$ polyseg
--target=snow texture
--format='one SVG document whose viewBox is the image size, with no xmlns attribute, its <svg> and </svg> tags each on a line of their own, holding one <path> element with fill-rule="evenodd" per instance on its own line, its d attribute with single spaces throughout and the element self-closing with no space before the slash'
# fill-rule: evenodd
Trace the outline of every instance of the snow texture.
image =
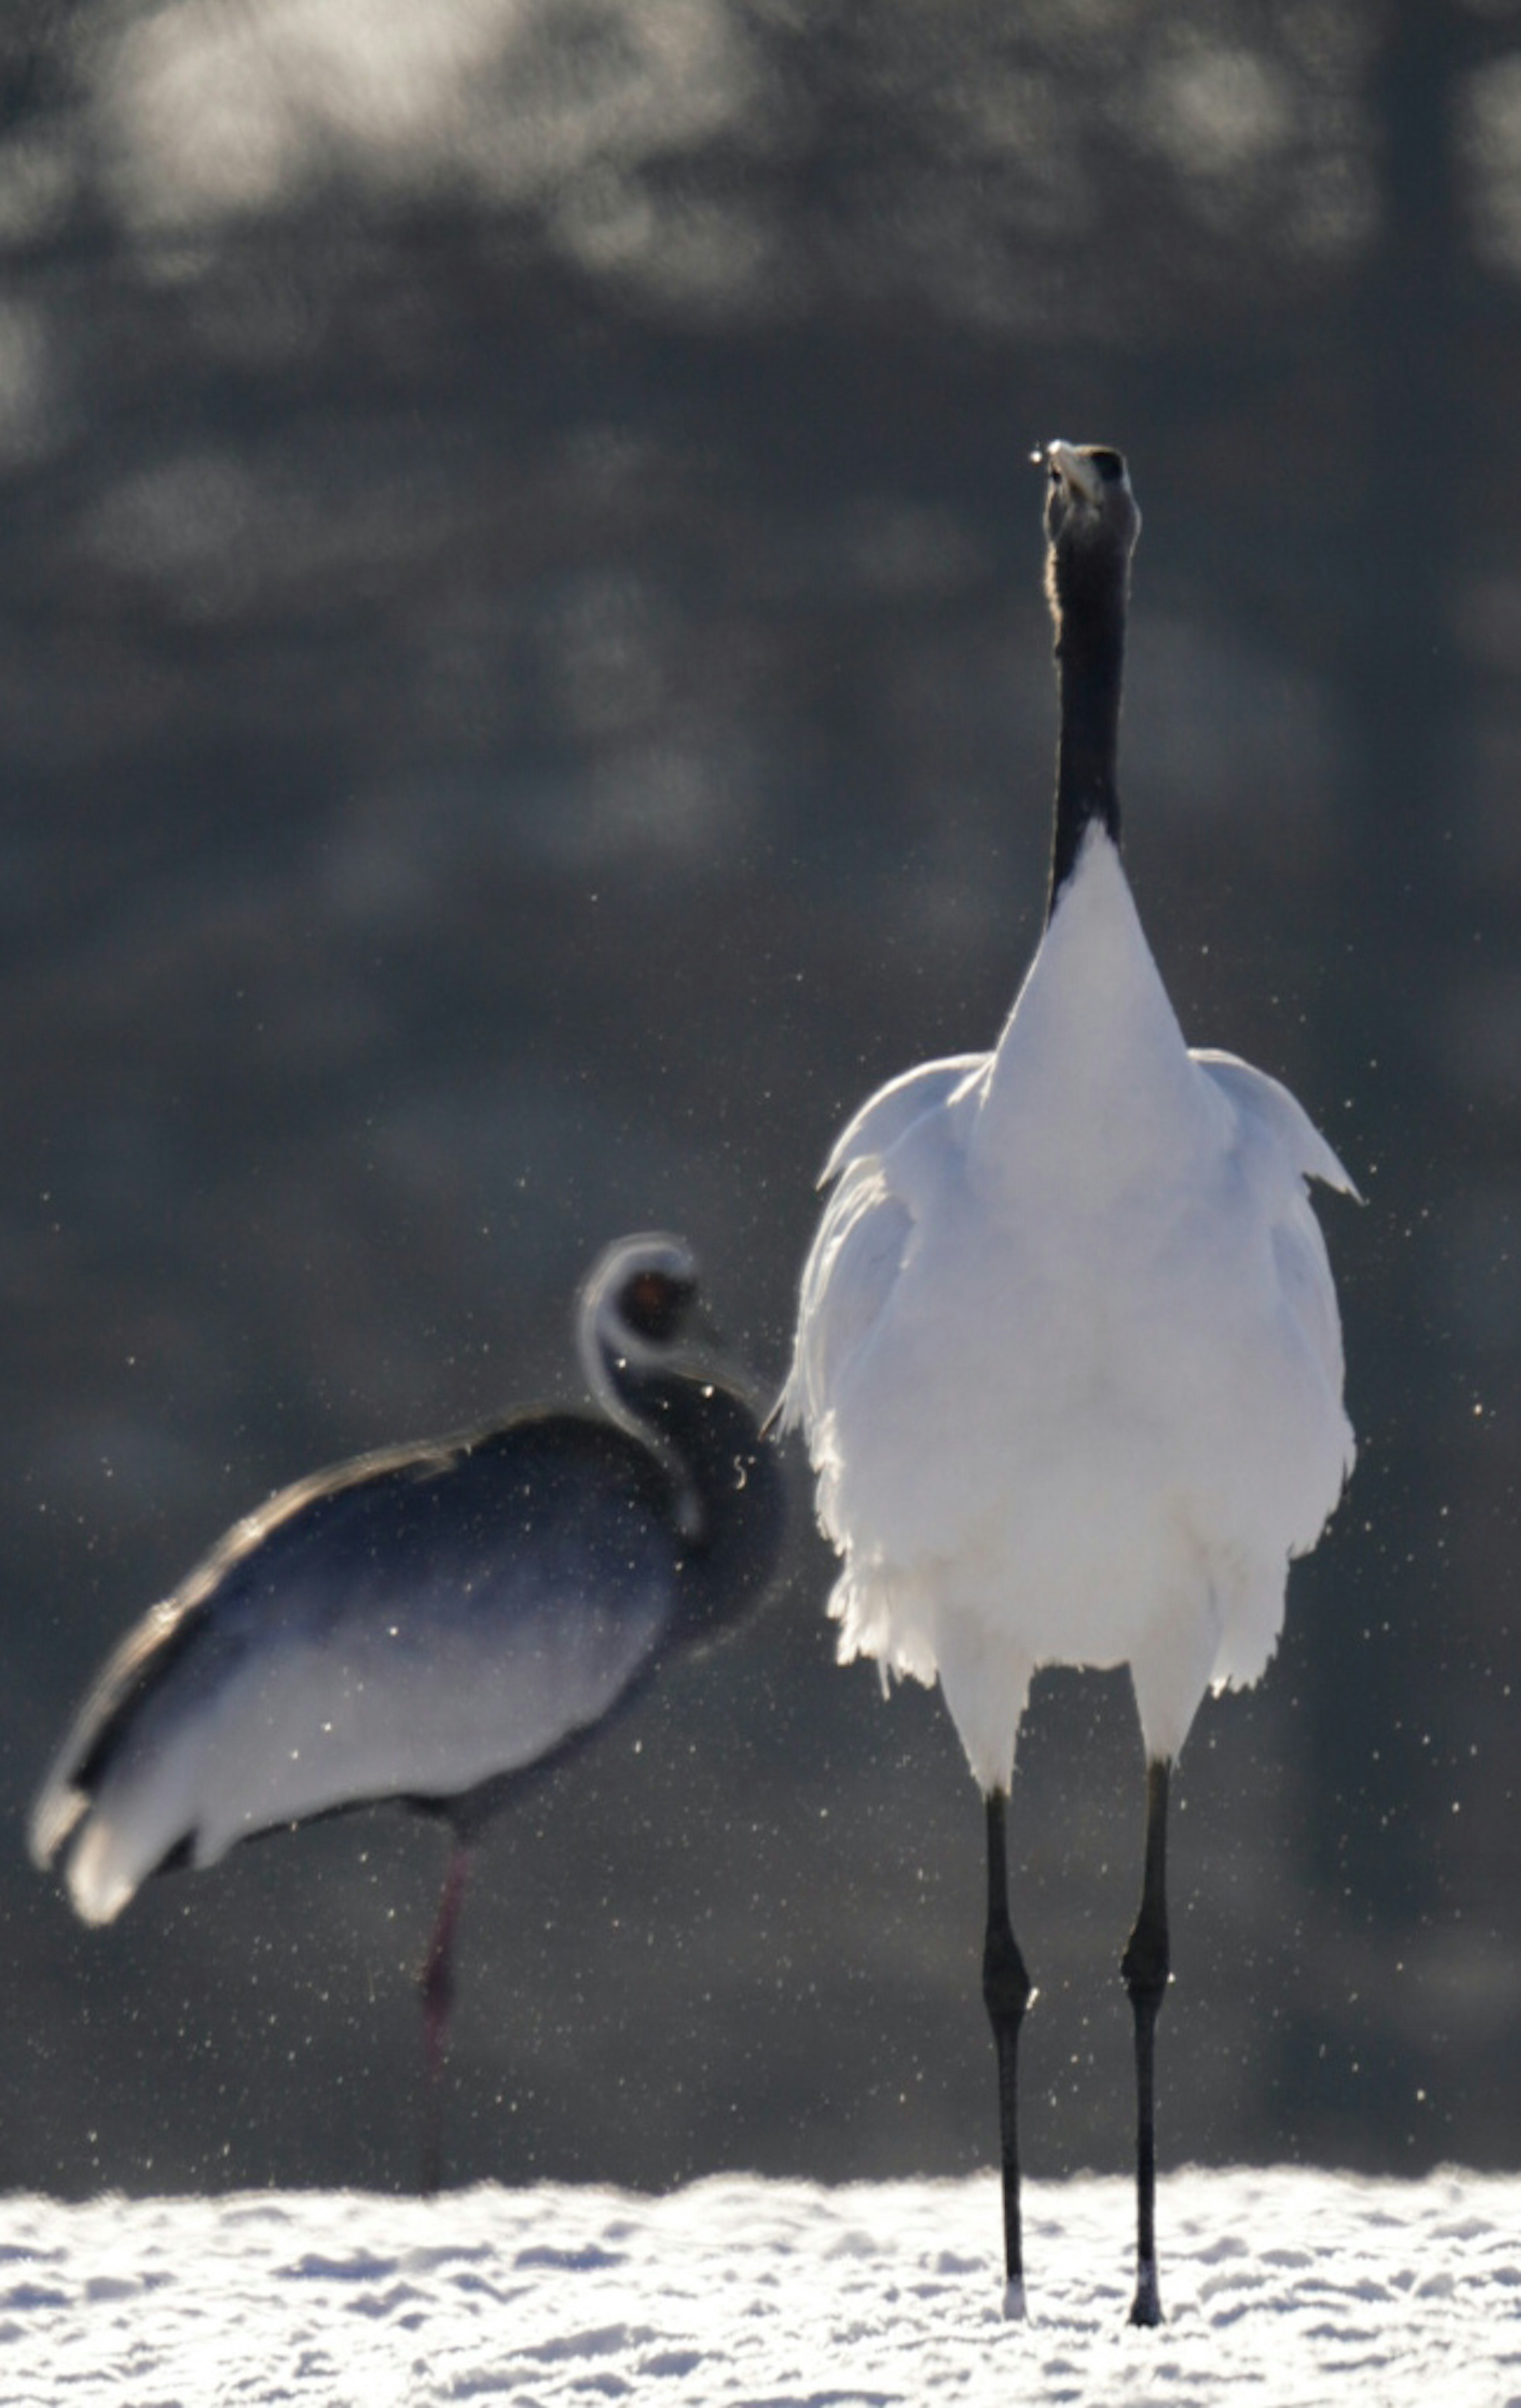
<svg viewBox="0 0 1521 2408">
<path fill-rule="evenodd" d="M 88 2399 L 127 2408 L 207 2408 L 280 2401 L 366 2408 L 481 2401 L 539 2408 L 633 2398 L 668 2408 L 830 2408 L 932 2401 L 1127 2408 L 1127 2402 L 1212 2403 L 1237 2396 L 1270 2408 L 1442 2402 L 1442 2408 L 1521 2408 L 1521 2181 L 1444 2171 L 1410 2185 L 1281 2169 L 1172 2173 L 1161 2196 L 1165 2326 L 1155 2333 L 1128 2329 L 1130 2186 L 1106 2177 L 1027 2187 L 1026 2226 L 1031 2318 L 1023 2328 L 1000 2320 L 995 2180 L 823 2186 L 719 2176 L 659 2200 L 597 2188 L 475 2189 L 428 2202 L 357 2194 L 277 2193 L 70 2205 L 21 2194 L 0 2205 L 0 2399 L 10 2408 Z"/>
</svg>

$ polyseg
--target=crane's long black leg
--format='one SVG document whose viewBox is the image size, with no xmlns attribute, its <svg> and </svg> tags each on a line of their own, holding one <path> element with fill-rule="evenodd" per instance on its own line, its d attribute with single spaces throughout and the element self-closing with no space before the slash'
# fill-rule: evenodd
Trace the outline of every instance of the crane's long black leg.
<svg viewBox="0 0 1521 2408">
<path fill-rule="evenodd" d="M 1170 1977 L 1166 1887 L 1166 1836 L 1170 1761 L 1158 1757 L 1148 1765 L 1144 1873 L 1140 1909 L 1121 1965 L 1133 2009 L 1138 2101 L 1137 2189 L 1138 2200 L 1138 2276 L 1130 2323 L 1153 2328 L 1161 2322 L 1155 2231 L 1155 2036 L 1156 2020 Z"/>
<path fill-rule="evenodd" d="M 994 1791 L 986 1799 L 988 1894 L 982 1988 L 993 2032 L 997 2066 L 1006 2274 L 1004 2315 L 1011 2318 L 1024 2318 L 1026 2308 L 1023 2265 L 1017 2112 L 1018 2108 L 1017 2058 L 1020 2030 L 1034 1992 L 1012 1928 L 1009 1907 L 1005 1792 Z"/>
<path fill-rule="evenodd" d="M 439 2187 L 441 2172 L 442 2077 L 447 2054 L 449 2019 L 454 1998 L 453 1943 L 471 1856 L 469 1846 L 456 1835 L 453 1842 L 439 1908 L 419 1978 L 423 2008 L 425 2087 L 421 2190 L 424 2198 L 434 2196 Z"/>
</svg>

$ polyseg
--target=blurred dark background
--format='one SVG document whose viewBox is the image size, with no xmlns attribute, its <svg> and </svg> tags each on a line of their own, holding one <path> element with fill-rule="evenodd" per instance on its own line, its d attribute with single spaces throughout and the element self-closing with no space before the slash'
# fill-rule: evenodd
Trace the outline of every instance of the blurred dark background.
<svg viewBox="0 0 1521 2408">
<path fill-rule="evenodd" d="M 815 1171 L 844 1112 L 896 1068 L 993 1039 L 1040 925 L 1054 715 L 1032 444 L 1055 434 L 1124 445 L 1142 505 L 1123 767 L 1133 883 L 1185 1028 L 1288 1079 L 1364 1185 L 1366 1209 L 1327 1202 L 1363 1458 L 1332 1535 L 1293 1578 L 1286 1639 L 1261 1689 L 1205 1707 L 1181 1766 L 1174 1991 L 1163 2027 L 1164 2158 L 1300 2157 L 1388 2171 L 1521 2162 L 1514 1695 L 1521 1197 L 1521 7 L 1367 0 L 928 7 L 910 0 L 105 0 L 0 17 L 0 1242 L 6 1385 L 0 2182 L 62 2191 L 414 2179 L 418 1965 L 442 1862 L 439 1834 L 393 1809 L 319 1827 L 146 1891 L 113 1929 L 86 1933 L 22 1854 L 24 1808 L 100 1652 L 241 1510 L 319 1462 L 573 1388 L 567 1316 L 576 1280 L 607 1236 L 665 1223 L 698 1244 L 720 1317 L 767 1382 L 781 1378 Z M 492 1831 L 466 1916 L 447 2146 L 453 2178 L 672 2180 L 727 2166 L 847 2177 L 987 2163 L 995 2093 L 980 1997 L 981 1810 L 937 1698 L 835 1669 L 804 1483 L 786 1594 Z M 1043 2175 L 1128 2158 L 1128 2013 L 1115 1970 L 1140 1878 L 1141 1755 L 1124 1676 L 1040 1682 L 1016 1780 L 1017 1920 L 1043 1995 L 1027 2034 L 1027 2160 Z"/>
</svg>

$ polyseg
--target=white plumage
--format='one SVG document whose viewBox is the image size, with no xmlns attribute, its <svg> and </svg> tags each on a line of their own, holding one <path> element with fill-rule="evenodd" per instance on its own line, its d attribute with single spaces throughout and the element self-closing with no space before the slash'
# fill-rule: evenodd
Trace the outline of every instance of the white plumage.
<svg viewBox="0 0 1521 2408">
<path fill-rule="evenodd" d="M 1207 1688 L 1257 1678 L 1281 1631 L 1287 1560 L 1313 1546 L 1352 1465 L 1340 1327 L 1325 1243 L 1305 1191 L 1312 1176 L 1351 1194 L 1350 1177 L 1286 1088 L 1229 1054 L 1187 1050 L 1144 938 L 1114 843 L 1094 825 L 994 1053 L 925 1065 L 882 1088 L 853 1120 L 829 1156 L 835 1184 L 803 1274 L 796 1352 L 782 1414 L 808 1433 L 823 1526 L 845 1559 L 829 1609 L 841 1624 L 840 1651 L 940 1685 L 983 1792 L 1007 1785 L 1029 1679 L 1043 1663 L 1131 1667 L 1149 1756 L 1174 1756 Z"/>
<path fill-rule="evenodd" d="M 1123 457 L 1112 449 L 1049 445 L 1048 588 L 1056 627 L 1061 704 L 1051 893 L 1044 936 L 996 1048 L 911 1069 L 870 1097 L 834 1145 L 824 1176 L 834 1186 L 802 1276 L 795 1354 L 781 1419 L 804 1430 L 817 1478 L 817 1514 L 843 1560 L 831 1601 L 841 1654 L 940 1684 L 986 1802 L 989 1893 L 983 1987 L 998 2056 L 1008 2314 L 1025 2313 L 1017 2136 L 1017 2048 L 1032 1986 L 1009 1916 L 1005 1803 L 1031 1676 L 1043 1664 L 1130 1668 L 1148 1761 L 1145 1868 L 1141 1909 L 1121 1965 L 1135 2014 L 1138 2098 L 1138 2282 L 1132 2321 L 1160 2320 L 1155 2243 L 1154 2033 L 1171 1972 L 1165 1885 L 1169 1770 L 1207 1688 L 1256 1680 L 1280 1635 L 1289 1559 L 1314 1545 L 1353 1463 L 1336 1297 L 1307 1182 L 1354 1192 L 1340 1160 L 1283 1085 L 1228 1054 L 1188 1050 L 1143 935 L 1120 858 L 1116 757 L 1129 566 L 1140 522 Z"/>
</svg>

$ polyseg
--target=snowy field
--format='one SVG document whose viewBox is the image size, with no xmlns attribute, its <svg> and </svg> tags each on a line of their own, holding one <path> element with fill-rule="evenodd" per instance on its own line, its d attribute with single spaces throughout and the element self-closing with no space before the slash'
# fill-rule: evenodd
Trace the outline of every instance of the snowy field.
<svg viewBox="0 0 1521 2408">
<path fill-rule="evenodd" d="M 382 2408 L 485 2400 L 536 2408 L 635 2398 L 667 2408 L 830 2408 L 943 2399 L 978 2404 L 1246 2401 L 1313 2408 L 1334 2402 L 1521 2408 L 1521 2180 L 1443 2172 L 1411 2186 L 1281 2170 L 1171 2174 L 1161 2191 L 1165 2328 L 1143 2335 L 1127 2329 L 1129 2186 L 1096 2178 L 1030 2187 L 1026 2221 L 1033 2317 L 1024 2329 L 1002 2325 L 993 2252 L 998 2218 L 994 2180 L 836 2188 L 723 2177 L 658 2200 L 593 2188 L 479 2189 L 427 2203 L 370 2195 L 294 2193 L 66 2205 L 25 2194 L 0 2202 L 0 2398 L 7 2408 L 95 2401 L 119 2408 L 204 2408 L 285 2401 Z"/>
</svg>

